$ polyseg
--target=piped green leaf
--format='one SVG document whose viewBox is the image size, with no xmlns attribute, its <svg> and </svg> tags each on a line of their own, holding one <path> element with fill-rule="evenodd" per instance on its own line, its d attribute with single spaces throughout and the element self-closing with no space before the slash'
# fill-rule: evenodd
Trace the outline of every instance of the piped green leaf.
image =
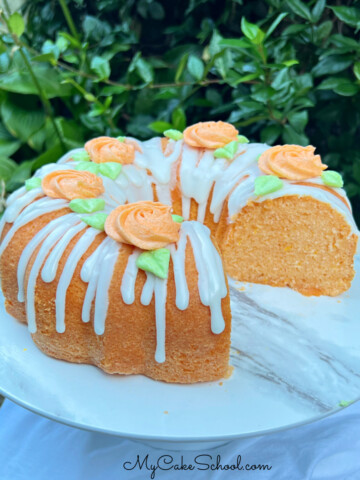
<svg viewBox="0 0 360 480">
<path fill-rule="evenodd" d="M 185 220 L 184 219 L 182 216 L 174 214 L 172 214 L 172 218 L 174 222 L 181 223 Z"/>
<path fill-rule="evenodd" d="M 126 137 L 124 136 L 119 136 L 115 138 L 117 139 L 117 140 L 121 142 L 124 142 Z"/>
<path fill-rule="evenodd" d="M 96 213 L 92 215 L 90 215 L 86 217 L 83 217 L 80 219 L 90 226 L 99 230 L 104 231 L 104 226 L 108 215 L 105 213 L 99 212 L 101 213 Z"/>
<path fill-rule="evenodd" d="M 214 157 L 219 158 L 233 159 L 237 151 L 238 147 L 238 141 L 233 141 L 221 148 L 216 149 L 214 152 Z"/>
<path fill-rule="evenodd" d="M 122 168 L 122 164 L 121 164 L 117 162 L 104 162 L 106 163 L 99 164 L 98 172 L 103 175 L 115 180 L 121 172 Z"/>
<path fill-rule="evenodd" d="M 225 147 L 221 148 L 219 148 L 215 150 L 214 151 L 214 157 L 219 158 L 223 158 L 232 159 L 232 156 L 230 152 L 225 149 Z"/>
<path fill-rule="evenodd" d="M 27 191 L 29 191 L 33 189 L 41 187 L 41 185 L 42 181 L 40 177 L 34 177 L 27 179 L 25 182 L 25 187 Z"/>
<path fill-rule="evenodd" d="M 237 142 L 240 143 L 249 143 L 249 139 L 245 136 L 241 135 L 238 135 L 237 138 Z"/>
<path fill-rule="evenodd" d="M 263 175 L 265 176 L 260 176 L 255 179 L 255 188 L 254 192 L 256 196 L 261 196 L 269 194 L 279 190 L 283 187 L 283 181 L 276 176 L 272 175 Z"/>
<path fill-rule="evenodd" d="M 92 173 L 97 174 L 99 173 L 99 165 L 101 164 L 92 163 L 94 162 L 80 161 L 75 167 L 76 170 L 83 171 L 83 170 L 88 171 Z"/>
<path fill-rule="evenodd" d="M 80 162 L 88 162 L 90 161 L 90 157 L 86 150 L 84 149 L 78 151 L 73 153 L 72 157 L 71 157 L 73 161 Z"/>
<path fill-rule="evenodd" d="M 97 198 L 92 198 L 90 199 L 77 199 L 71 200 L 69 204 L 69 208 L 73 211 L 77 213 L 91 213 L 99 211 L 99 210 L 103 210 L 105 206 L 105 202 L 103 199 Z"/>
<path fill-rule="evenodd" d="M 179 130 L 171 129 L 170 129 L 163 132 L 164 136 L 167 136 L 165 137 L 178 141 L 176 140 L 180 140 L 183 138 L 183 134 Z"/>
<path fill-rule="evenodd" d="M 342 177 L 339 173 L 335 171 L 327 170 L 322 173 L 321 176 L 322 179 L 324 184 L 328 186 L 338 188 L 342 188 L 344 184 Z"/>
<path fill-rule="evenodd" d="M 152 273 L 156 276 L 163 279 L 167 278 L 168 274 L 169 265 L 170 259 L 170 250 L 166 248 L 160 248 L 160 249 L 149 251 L 144 252 L 140 254 L 136 261 L 136 266 L 140 269 Z"/>
</svg>

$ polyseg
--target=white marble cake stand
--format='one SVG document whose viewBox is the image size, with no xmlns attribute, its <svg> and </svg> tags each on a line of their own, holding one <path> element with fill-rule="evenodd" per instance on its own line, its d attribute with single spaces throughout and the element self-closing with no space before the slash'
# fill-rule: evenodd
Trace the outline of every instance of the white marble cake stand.
<svg viewBox="0 0 360 480">
<path fill-rule="evenodd" d="M 197 442 L 207 442 L 207 448 L 238 438 L 264 434 L 314 421 L 337 411 L 341 402 L 356 401 L 360 396 L 360 259 L 356 258 L 356 266 L 358 273 L 350 290 L 339 297 L 305 297 L 288 289 L 232 282 L 232 295 L 233 326 L 231 362 L 235 369 L 231 378 L 222 382 L 191 385 L 174 385 L 157 382 L 141 376 L 124 377 L 107 375 L 93 366 L 71 364 L 47 357 L 36 348 L 25 326 L 17 322 L 4 311 L 2 296 L 0 303 L 0 392 L 17 403 L 35 412 L 57 421 L 81 428 L 134 439 L 171 448 L 198 448 Z"/>
</svg>

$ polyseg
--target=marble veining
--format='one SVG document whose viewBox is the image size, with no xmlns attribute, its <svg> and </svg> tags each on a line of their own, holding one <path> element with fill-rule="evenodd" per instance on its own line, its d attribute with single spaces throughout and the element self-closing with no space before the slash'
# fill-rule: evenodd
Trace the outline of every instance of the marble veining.
<svg viewBox="0 0 360 480">
<path fill-rule="evenodd" d="M 289 401 L 306 403 L 317 412 L 325 412 L 335 407 L 342 401 L 356 400 L 360 395 L 360 283 L 357 278 L 349 291 L 338 297 L 305 297 L 291 290 L 237 282 L 230 280 L 233 321 L 231 357 L 231 363 L 240 372 L 246 371 L 257 379 L 261 388 L 269 394 L 276 389 L 287 395 Z M 356 257 L 356 263 L 359 269 L 360 258 Z"/>
</svg>

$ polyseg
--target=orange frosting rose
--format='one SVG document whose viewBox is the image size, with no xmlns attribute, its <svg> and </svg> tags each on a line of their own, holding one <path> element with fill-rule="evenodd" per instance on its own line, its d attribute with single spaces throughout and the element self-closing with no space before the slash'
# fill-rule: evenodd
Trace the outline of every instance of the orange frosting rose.
<svg viewBox="0 0 360 480">
<path fill-rule="evenodd" d="M 284 145 L 282 146 L 275 146 L 263 152 L 259 158 L 258 166 L 265 174 L 278 176 L 278 177 L 290 180 L 302 180 L 320 176 L 323 170 L 328 166 L 322 163 L 320 155 L 314 155 L 315 147 L 310 145 L 305 147 L 297 145 Z"/>
<path fill-rule="evenodd" d="M 87 141 L 84 147 L 93 162 L 97 163 L 112 162 L 117 162 L 123 164 L 129 164 L 133 163 L 135 156 L 135 149 L 134 142 L 122 142 L 115 138 L 103 136 Z"/>
<path fill-rule="evenodd" d="M 173 220 L 171 214 L 171 207 L 158 202 L 144 201 L 119 206 L 110 213 L 105 222 L 105 233 L 116 241 L 133 245 L 145 250 L 151 250 L 164 247 L 170 243 L 178 241 L 179 235 L 180 224 Z"/>
<path fill-rule="evenodd" d="M 189 146 L 201 148 L 215 149 L 223 147 L 232 141 L 236 141 L 237 139 L 238 132 L 233 125 L 220 121 L 217 122 L 212 121 L 208 122 L 200 122 L 185 129 L 183 136 L 184 140 Z"/>
<path fill-rule="evenodd" d="M 42 179 L 42 188 L 45 194 L 50 197 L 71 200 L 75 199 L 94 198 L 100 195 L 104 192 L 103 182 L 101 178 L 90 172 L 86 171 L 64 170 L 60 170 L 49 173 Z"/>
</svg>

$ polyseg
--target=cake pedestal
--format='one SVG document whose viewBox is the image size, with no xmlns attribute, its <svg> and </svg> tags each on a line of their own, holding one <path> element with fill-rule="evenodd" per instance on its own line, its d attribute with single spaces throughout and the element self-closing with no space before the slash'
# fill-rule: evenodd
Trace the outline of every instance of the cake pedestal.
<svg viewBox="0 0 360 480">
<path fill-rule="evenodd" d="M 168 449 L 212 448 L 235 439 L 267 434 L 312 422 L 336 412 L 349 402 L 358 400 L 360 395 L 360 263 L 357 257 L 356 262 L 357 275 L 350 290 L 339 297 L 305 297 L 290 289 L 230 282 L 233 318 L 231 360 L 234 370 L 231 378 L 218 382 L 190 385 L 170 385 L 140 376 L 125 377 L 108 375 L 93 366 L 71 364 L 47 357 L 35 347 L 26 328 L 4 312 L 2 295 L 0 301 L 0 393 L 22 406 L 51 419 L 76 427 L 128 438 Z"/>
</svg>

